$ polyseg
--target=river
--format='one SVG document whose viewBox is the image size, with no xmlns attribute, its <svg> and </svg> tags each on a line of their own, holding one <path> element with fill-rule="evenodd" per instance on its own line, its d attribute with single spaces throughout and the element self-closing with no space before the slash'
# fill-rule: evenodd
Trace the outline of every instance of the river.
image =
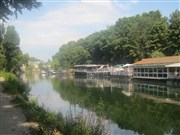
<svg viewBox="0 0 180 135">
<path fill-rule="evenodd" d="M 44 76 L 37 74 L 24 74 L 22 77 L 24 81 L 28 83 L 30 88 L 31 88 L 30 93 L 31 96 L 37 99 L 38 104 L 51 111 L 56 112 L 60 112 L 65 116 L 70 110 L 76 113 L 84 111 L 86 113 L 91 112 L 95 113 L 97 117 L 102 116 L 98 109 L 99 103 L 103 104 L 103 107 L 100 108 L 103 113 L 106 117 L 106 121 L 108 121 L 111 135 L 174 135 L 180 135 L 180 83 L 176 82 L 167 82 L 139 80 L 122 79 L 98 78 L 75 78 L 72 76 L 61 76 L 57 77 L 53 76 Z"/>
</svg>

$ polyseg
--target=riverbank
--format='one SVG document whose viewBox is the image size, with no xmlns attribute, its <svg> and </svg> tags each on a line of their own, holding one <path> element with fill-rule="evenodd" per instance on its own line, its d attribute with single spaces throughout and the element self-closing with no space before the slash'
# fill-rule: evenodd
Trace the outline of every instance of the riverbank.
<svg viewBox="0 0 180 135">
<path fill-rule="evenodd" d="M 17 108 L 15 103 L 10 102 L 14 99 L 12 95 L 6 94 L 2 92 L 3 90 L 3 88 L 1 84 L 0 85 L 0 134 L 3 135 L 30 135 L 29 128 L 31 124 L 27 122 L 26 123 L 26 118 L 21 108 Z"/>
<path fill-rule="evenodd" d="M 43 108 L 43 106 L 39 106 L 37 102 L 37 99 L 29 97 L 29 93 L 30 89 L 28 85 L 23 82 L 15 75 L 11 73 L 3 72 L 1 74 L 0 72 L 0 77 L 4 79 L 4 81 L 1 86 L 1 100 L 6 98 L 7 104 L 2 104 L 1 107 L 5 109 L 6 108 L 10 109 L 11 108 L 13 110 L 4 110 L 1 116 L 5 118 L 1 120 L 1 131 L 3 135 L 29 135 L 31 131 L 31 135 L 83 135 L 109 135 L 109 132 L 106 132 L 106 126 L 101 119 L 103 118 L 96 118 L 95 115 L 91 115 L 89 118 L 88 114 L 86 117 L 83 113 L 79 113 L 75 115 L 74 114 L 70 109 L 66 116 L 62 116 L 61 112 L 56 113 L 54 112 L 50 112 L 48 108 Z M 33 130 L 28 131 L 29 127 L 32 125 L 28 123 L 32 123 L 36 122 L 34 123 L 38 126 L 34 127 L 34 124 L 33 125 Z M 7 133 L 5 133 L 3 128 L 7 128 Z M 15 112 L 19 112 L 18 115 L 14 115 L 17 113 Z M 4 89 L 2 93 L 2 85 Z M 5 112 L 10 112 L 8 113 L 10 114 L 7 113 L 7 117 Z M 26 119 L 28 122 L 27 124 Z M 24 112 L 25 116 L 23 114 Z M 9 94 L 4 94 L 7 93 Z M 7 95 L 10 94 L 12 95 Z M 21 108 L 16 108 L 19 107 Z M 7 124 L 8 126 L 5 125 Z"/>
</svg>

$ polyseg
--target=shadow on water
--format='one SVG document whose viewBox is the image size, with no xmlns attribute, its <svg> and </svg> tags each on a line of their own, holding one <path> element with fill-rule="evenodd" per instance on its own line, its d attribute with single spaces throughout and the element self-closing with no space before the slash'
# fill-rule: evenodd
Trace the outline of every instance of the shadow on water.
<svg viewBox="0 0 180 135">
<path fill-rule="evenodd" d="M 56 92 L 56 95 L 59 94 L 59 98 L 61 98 L 61 102 L 55 103 L 53 104 L 60 104 L 63 102 L 67 102 L 71 105 L 77 106 L 90 112 L 96 112 L 96 116 L 100 116 L 102 113 L 106 115 L 106 118 L 112 121 L 111 129 L 112 135 L 132 135 L 136 134 L 153 135 L 179 135 L 180 133 L 180 86 L 165 82 L 150 81 L 142 80 L 116 79 L 102 78 L 78 78 L 58 77 L 53 78 L 45 78 L 51 83 L 52 87 L 52 91 Z M 101 113 L 99 113 L 99 108 L 97 107 L 100 102 L 104 106 L 100 109 Z M 65 108 L 61 108 L 62 111 Z M 33 88 L 33 84 L 31 87 Z"/>
</svg>

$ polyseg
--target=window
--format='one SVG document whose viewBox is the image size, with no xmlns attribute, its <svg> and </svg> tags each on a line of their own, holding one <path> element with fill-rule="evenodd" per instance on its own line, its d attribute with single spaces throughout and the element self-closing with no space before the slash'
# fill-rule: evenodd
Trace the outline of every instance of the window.
<svg viewBox="0 0 180 135">
<path fill-rule="evenodd" d="M 161 73 L 162 73 L 162 68 L 158 68 L 158 72 Z"/>
<path fill-rule="evenodd" d="M 158 69 L 154 68 L 154 72 L 157 72 L 157 70 Z"/>
<path fill-rule="evenodd" d="M 167 72 L 167 68 L 164 68 L 163 71 L 166 72 Z"/>
<path fill-rule="evenodd" d="M 175 70 L 175 68 L 174 67 L 170 67 L 169 70 L 169 72 L 174 72 Z"/>
<path fill-rule="evenodd" d="M 141 68 L 141 72 L 144 72 L 144 68 Z"/>
<path fill-rule="evenodd" d="M 153 71 L 153 69 L 149 69 L 149 72 L 152 73 Z"/>
<path fill-rule="evenodd" d="M 148 72 L 148 68 L 145 68 L 145 72 Z"/>
<path fill-rule="evenodd" d="M 157 77 L 157 74 L 153 74 L 154 77 Z"/>
</svg>

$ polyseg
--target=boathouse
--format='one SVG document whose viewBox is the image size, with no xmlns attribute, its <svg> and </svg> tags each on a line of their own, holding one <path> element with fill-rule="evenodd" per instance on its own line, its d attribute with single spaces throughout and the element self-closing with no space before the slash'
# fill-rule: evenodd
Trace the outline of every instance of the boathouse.
<svg viewBox="0 0 180 135">
<path fill-rule="evenodd" d="M 141 61 L 134 63 L 134 71 L 133 78 L 137 78 L 152 79 L 180 79 L 180 56 L 170 56 L 168 57 L 150 58 L 141 60 Z"/>
</svg>

